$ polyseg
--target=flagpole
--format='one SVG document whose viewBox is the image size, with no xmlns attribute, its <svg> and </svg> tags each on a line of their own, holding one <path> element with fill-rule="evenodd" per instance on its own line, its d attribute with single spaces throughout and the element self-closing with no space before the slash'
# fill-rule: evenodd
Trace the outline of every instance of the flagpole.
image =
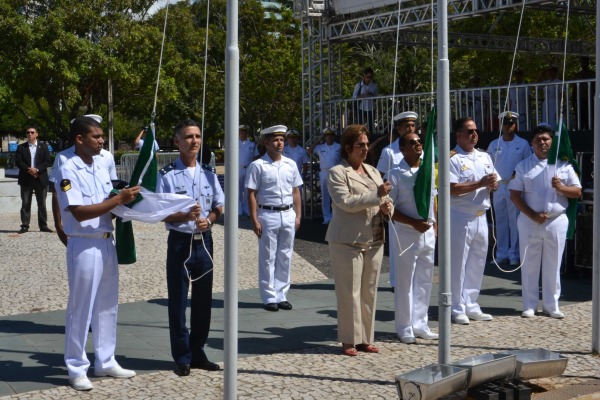
<svg viewBox="0 0 600 400">
<path fill-rule="evenodd" d="M 592 350 L 596 353 L 600 353 L 600 270 L 600 252 L 597 246 L 593 246 L 593 278 L 592 317 Z M 600 115 L 600 100 L 599 96 L 600 80 L 600 69 L 596 66 L 596 81 L 594 97 L 594 156 L 600 153 L 600 125 L 599 121 Z M 593 241 L 596 241 L 600 236 L 600 182 L 593 185 L 593 211 Z M 597 23 L 600 21 L 600 2 L 597 2 L 596 19 L 596 38 L 600 33 L 600 24 Z M 594 164 L 594 177 L 600 177 L 600 162 Z M 596 39 L 596 61 L 600 53 L 600 43 Z"/>
<path fill-rule="evenodd" d="M 438 188 L 438 253 L 439 275 L 439 329 L 438 364 L 446 364 L 450 362 L 450 352 L 451 332 L 450 328 L 451 308 L 450 265 L 450 211 L 449 166 L 449 154 L 450 150 L 449 141 L 450 111 L 449 78 L 447 6 L 447 0 L 438 0 L 437 5 L 438 27 L 438 67 L 437 86 L 438 90 L 437 103 L 438 153 L 438 177 L 439 181 Z"/>
<path fill-rule="evenodd" d="M 225 256 L 224 265 L 224 281 L 225 287 L 224 308 L 225 312 L 224 331 L 224 400 L 237 400 L 237 366 L 238 344 L 238 295 L 237 291 L 238 281 L 238 206 L 239 154 L 238 139 L 239 117 L 239 58 L 238 35 L 238 0 L 227 0 L 227 24 L 225 58 L 225 174 L 225 208 L 226 216 L 225 220 L 224 249 Z"/>
</svg>

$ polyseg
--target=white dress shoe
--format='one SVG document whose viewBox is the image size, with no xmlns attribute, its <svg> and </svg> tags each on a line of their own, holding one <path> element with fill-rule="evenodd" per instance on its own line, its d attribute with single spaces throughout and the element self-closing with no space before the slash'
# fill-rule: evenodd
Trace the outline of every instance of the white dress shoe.
<svg viewBox="0 0 600 400">
<path fill-rule="evenodd" d="M 407 344 L 411 344 L 416 343 L 416 338 L 413 336 L 402 336 L 401 338 L 400 336 L 400 341 L 403 343 Z"/>
<path fill-rule="evenodd" d="M 129 378 L 136 376 L 136 372 L 135 371 L 122 368 L 119 364 L 111 368 L 100 370 L 95 370 L 94 375 L 98 377 L 103 377 L 107 376 L 111 377 L 124 379 Z"/>
<path fill-rule="evenodd" d="M 532 309 L 527 309 L 522 312 L 521 317 L 526 318 L 531 318 L 535 316 L 535 311 Z"/>
<path fill-rule="evenodd" d="M 468 325 L 470 322 L 468 317 L 464 314 L 460 314 L 452 316 L 452 322 L 456 323 L 457 324 Z"/>
<path fill-rule="evenodd" d="M 74 389 L 78 391 L 88 391 L 92 389 L 93 389 L 93 387 L 92 383 L 88 378 L 87 376 L 83 375 L 74 378 L 70 378 L 69 380 L 70 386 Z"/>
<path fill-rule="evenodd" d="M 494 318 L 489 314 L 480 312 L 478 313 L 468 313 L 466 314 L 469 319 L 477 321 L 490 321 Z"/>
<path fill-rule="evenodd" d="M 556 311 L 552 311 L 552 312 L 544 310 L 543 313 L 553 318 L 558 319 L 562 319 L 565 317 L 564 313 L 558 310 Z"/>
<path fill-rule="evenodd" d="M 440 336 L 436 333 L 429 331 L 417 331 L 413 330 L 414 333 L 416 337 L 428 340 L 437 340 L 439 337 Z"/>
</svg>

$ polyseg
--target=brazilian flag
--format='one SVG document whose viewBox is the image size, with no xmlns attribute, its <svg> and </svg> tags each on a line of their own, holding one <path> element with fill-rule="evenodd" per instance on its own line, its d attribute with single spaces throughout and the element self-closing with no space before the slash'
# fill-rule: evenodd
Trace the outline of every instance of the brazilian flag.
<svg viewBox="0 0 600 400">
<path fill-rule="evenodd" d="M 570 163 L 578 176 L 581 177 L 581 172 L 580 167 L 574 156 L 569 137 L 568 131 L 561 117 L 561 124 L 555 128 L 557 133 L 555 136 L 548 154 L 548 165 L 555 165 L 559 159 Z M 579 200 L 578 198 L 569 198 L 566 213 L 569 222 L 567 234 L 567 239 L 573 239 L 574 237 L 578 204 Z"/>
<path fill-rule="evenodd" d="M 157 176 L 157 165 L 155 141 L 155 126 L 152 122 L 147 132 L 130 180 L 129 185 L 131 187 L 139 185 L 151 192 L 156 192 Z M 116 245 L 118 260 L 119 264 L 132 264 L 136 262 L 136 252 L 132 221 L 123 222 L 121 218 L 117 218 L 115 231 L 116 235 Z M 139 193 L 135 200 L 127 206 L 131 206 L 142 200 L 142 195 Z"/>
<path fill-rule="evenodd" d="M 418 213 L 425 220 L 429 220 L 430 216 L 431 198 L 433 187 L 433 175 L 436 151 L 434 138 L 435 134 L 436 109 L 434 106 L 430 113 L 428 121 L 426 134 L 423 147 L 423 158 L 418 171 L 413 191 Z"/>
</svg>

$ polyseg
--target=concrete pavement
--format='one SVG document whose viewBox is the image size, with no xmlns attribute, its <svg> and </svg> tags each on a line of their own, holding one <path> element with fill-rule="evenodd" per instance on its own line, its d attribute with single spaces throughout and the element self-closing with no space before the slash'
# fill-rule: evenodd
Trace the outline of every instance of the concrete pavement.
<svg viewBox="0 0 600 400">
<path fill-rule="evenodd" d="M 136 399 L 220 399 L 223 395 L 223 372 L 192 371 L 190 377 L 180 378 L 173 373 L 169 347 L 164 274 L 166 234 L 162 225 L 135 224 L 138 263 L 121 267 L 117 360 L 125 367 L 135 369 L 139 376 L 128 380 L 93 378 L 95 389 L 88 393 L 78 393 L 69 388 L 62 356 L 64 341 L 64 311 L 67 299 L 66 267 L 64 249 L 55 235 L 31 231 L 24 235 L 16 235 L 19 224 L 18 214 L 0 215 L 0 247 L 3 258 L 0 268 L 0 397 L 19 399 L 121 398 Z M 391 399 L 397 397 L 393 379 L 396 375 L 437 361 L 437 342 L 421 340 L 415 345 L 400 344 L 394 333 L 393 293 L 388 289 L 386 273 L 380 279 L 375 343 L 382 349 L 379 354 L 362 354 L 353 358 L 342 356 L 336 340 L 336 310 L 333 284 L 322 264 L 327 263 L 322 244 L 300 238 L 303 257 L 295 253 L 290 301 L 294 310 L 270 313 L 263 310 L 256 286 L 257 244 L 246 220 L 240 220 L 239 247 L 239 330 L 238 399 Z M 589 381 L 600 382 L 600 360 L 591 354 L 591 280 L 564 280 L 561 308 L 567 316 L 563 321 L 540 316 L 530 319 L 521 319 L 519 273 L 501 274 L 489 269 L 482 288 L 481 305 L 495 317 L 493 322 L 475 322 L 467 326 L 452 325 L 452 358 L 457 359 L 484 353 L 512 349 L 542 347 L 561 353 L 570 359 L 564 376 L 531 381 L 538 386 L 536 397 L 553 396 L 559 400 L 573 398 L 598 391 Z M 217 362 L 223 362 L 223 247 L 215 245 L 215 293 L 212 328 L 207 347 L 208 357 Z M 430 311 L 431 327 L 437 329 L 437 284 L 433 291 Z M 223 225 L 214 225 L 215 244 L 223 242 Z M 322 229 L 318 225 L 303 222 L 303 229 Z M 304 233 L 298 237 L 321 237 Z"/>
</svg>

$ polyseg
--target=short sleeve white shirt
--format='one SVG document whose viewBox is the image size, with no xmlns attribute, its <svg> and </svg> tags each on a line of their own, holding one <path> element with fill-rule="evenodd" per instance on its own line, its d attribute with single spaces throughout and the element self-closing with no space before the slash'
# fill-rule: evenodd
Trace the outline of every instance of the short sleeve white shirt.
<svg viewBox="0 0 600 400">
<path fill-rule="evenodd" d="M 266 205 L 279 207 L 293 204 L 292 189 L 303 184 L 303 182 L 294 161 L 284 156 L 278 161 L 273 161 L 266 152 L 262 157 L 253 162 L 248 169 L 248 175 L 245 187 L 256 191 L 256 197 L 259 205 Z"/>
</svg>

